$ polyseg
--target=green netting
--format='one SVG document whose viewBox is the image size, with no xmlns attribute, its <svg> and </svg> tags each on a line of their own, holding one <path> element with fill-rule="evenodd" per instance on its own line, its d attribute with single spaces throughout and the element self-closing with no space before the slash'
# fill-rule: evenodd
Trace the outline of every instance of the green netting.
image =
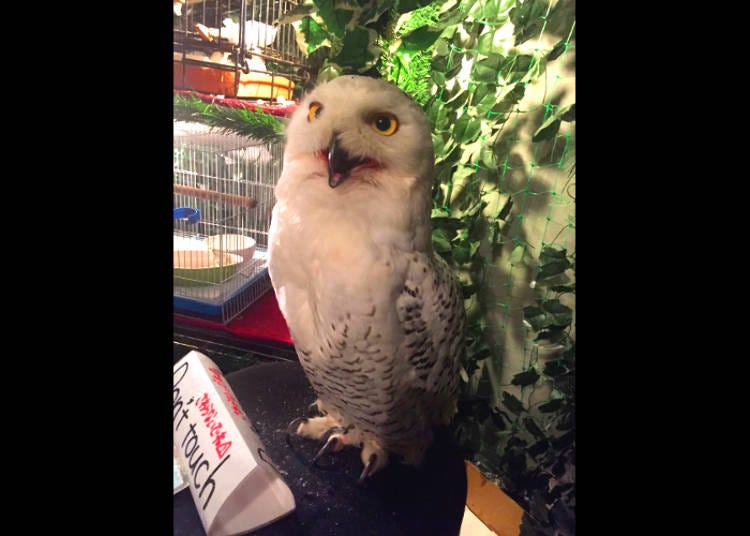
<svg viewBox="0 0 750 536">
<path fill-rule="evenodd" d="M 482 197 L 489 202 L 486 211 L 497 214 L 510 199 L 513 205 L 503 221 L 501 247 L 497 252 L 483 244 L 486 273 L 480 286 L 478 299 L 484 303 L 483 322 L 488 322 L 493 356 L 486 364 L 494 386 L 516 390 L 509 380 L 516 374 L 538 364 L 540 355 L 546 359 L 556 351 L 554 345 L 539 344 L 524 322 L 523 309 L 531 303 L 539 253 L 548 244 L 564 246 L 570 256 L 575 253 L 575 122 L 555 120 L 556 115 L 575 102 L 574 41 L 575 19 L 571 11 L 556 14 L 555 31 L 549 31 L 551 2 L 536 20 L 537 33 L 523 42 L 517 54 L 497 55 L 483 35 L 492 35 L 495 45 L 499 36 L 512 30 L 507 17 L 490 20 L 476 18 L 464 22 L 468 33 L 477 25 L 484 25 L 474 47 L 462 47 L 450 42 L 443 72 L 449 73 L 460 61 L 462 69 L 454 75 L 460 85 L 462 75 L 469 92 L 481 90 L 482 86 L 499 87 L 485 99 L 491 104 L 507 102 L 509 106 L 484 110 L 474 102 L 457 112 L 455 122 L 433 119 L 434 132 L 439 135 L 456 137 L 456 130 L 463 128 L 464 154 L 445 186 L 446 193 L 441 208 L 456 215 L 456 189 L 478 188 Z M 531 407 L 548 399 L 550 388 L 534 394 L 537 386 L 526 390 L 520 395 Z M 456 98 L 456 92 L 436 83 L 437 101 L 447 103 Z M 572 308 L 574 299 L 568 294 L 561 300 Z M 462 115 L 472 113 L 482 112 L 462 123 Z M 515 103 L 511 94 L 514 90 L 523 97 Z M 525 27 L 534 27 L 535 21 L 528 20 Z M 427 104 L 428 113 L 436 104 Z M 434 81 L 442 81 L 441 76 L 433 76 Z M 467 158 L 467 151 L 475 156 Z"/>
</svg>

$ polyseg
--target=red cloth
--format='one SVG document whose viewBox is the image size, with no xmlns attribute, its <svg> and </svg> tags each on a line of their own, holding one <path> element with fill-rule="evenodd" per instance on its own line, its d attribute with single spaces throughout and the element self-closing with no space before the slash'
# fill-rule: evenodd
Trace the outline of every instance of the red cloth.
<svg viewBox="0 0 750 536">
<path fill-rule="evenodd" d="M 188 90 L 179 90 L 175 89 L 174 92 L 185 96 L 189 95 L 193 95 L 210 104 L 216 104 L 234 107 L 247 108 L 255 111 L 259 110 L 272 115 L 286 117 L 291 115 L 296 109 L 297 103 L 284 104 L 266 103 L 261 104 L 244 99 L 234 98 L 222 98 L 214 95 Z"/>
<path fill-rule="evenodd" d="M 292 339 L 289 333 L 288 328 L 279 308 L 274 292 L 272 290 L 267 292 L 247 309 L 227 325 L 179 315 L 175 312 L 174 321 L 224 331 L 236 336 L 249 339 L 256 339 L 287 343 L 292 343 Z"/>
</svg>

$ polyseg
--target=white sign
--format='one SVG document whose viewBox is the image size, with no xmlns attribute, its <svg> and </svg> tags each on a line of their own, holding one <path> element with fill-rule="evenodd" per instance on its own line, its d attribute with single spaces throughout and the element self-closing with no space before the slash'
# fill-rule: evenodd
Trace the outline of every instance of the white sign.
<svg viewBox="0 0 750 536">
<path fill-rule="evenodd" d="M 208 357 L 196 351 L 192 351 L 173 366 L 173 436 L 177 460 L 186 479 L 202 522 L 208 536 L 227 536 L 241 534 L 257 529 L 274 521 L 294 510 L 295 502 L 291 491 L 270 462 L 259 438 L 219 369 Z"/>
</svg>

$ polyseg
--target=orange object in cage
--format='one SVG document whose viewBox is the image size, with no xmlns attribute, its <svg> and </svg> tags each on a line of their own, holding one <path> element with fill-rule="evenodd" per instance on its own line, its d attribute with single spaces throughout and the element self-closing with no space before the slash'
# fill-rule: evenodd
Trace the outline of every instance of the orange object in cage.
<svg viewBox="0 0 750 536">
<path fill-rule="evenodd" d="M 239 84 L 236 88 L 236 79 L 237 71 L 192 64 L 179 61 L 175 58 L 173 84 L 175 89 L 186 89 L 230 97 L 252 98 L 274 100 L 280 97 L 291 101 L 294 86 L 294 82 L 282 76 L 252 72 L 246 74 L 239 70 Z"/>
</svg>

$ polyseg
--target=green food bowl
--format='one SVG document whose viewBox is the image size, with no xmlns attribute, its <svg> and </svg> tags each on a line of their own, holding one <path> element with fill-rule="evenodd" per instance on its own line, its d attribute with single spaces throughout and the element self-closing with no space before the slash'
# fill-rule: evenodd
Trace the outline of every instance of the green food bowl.
<svg viewBox="0 0 750 536">
<path fill-rule="evenodd" d="M 174 252 L 173 259 L 174 285 L 188 287 L 195 286 L 202 286 L 222 283 L 234 274 L 243 261 L 242 256 L 228 253 L 219 254 L 209 250 L 180 250 Z"/>
</svg>

